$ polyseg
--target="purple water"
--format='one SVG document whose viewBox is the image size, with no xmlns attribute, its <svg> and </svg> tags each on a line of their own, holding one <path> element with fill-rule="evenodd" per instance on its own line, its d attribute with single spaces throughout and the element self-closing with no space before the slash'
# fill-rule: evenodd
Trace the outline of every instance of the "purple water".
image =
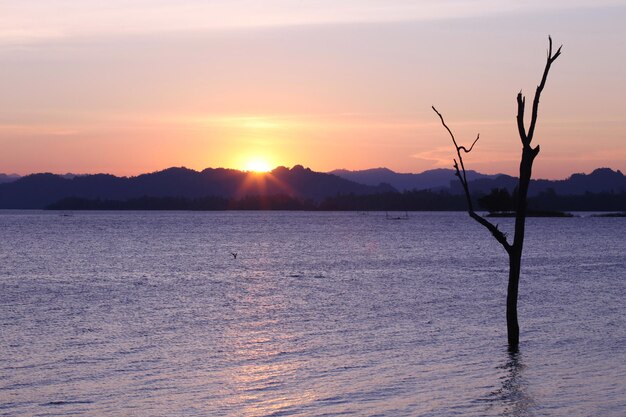
<svg viewBox="0 0 626 417">
<path fill-rule="evenodd" d="M 520 293 L 521 354 L 512 358 L 507 352 L 504 312 L 507 265 L 505 252 L 486 231 L 462 213 L 410 213 L 408 220 L 390 221 L 381 213 L 224 212 L 210 213 L 164 212 L 72 213 L 65 217 L 56 212 L 0 211 L 0 415 L 233 416 L 626 416 L 626 241 L 626 218 L 576 218 L 529 219 Z M 510 228 L 510 219 L 497 219 L 504 229 Z"/>
</svg>

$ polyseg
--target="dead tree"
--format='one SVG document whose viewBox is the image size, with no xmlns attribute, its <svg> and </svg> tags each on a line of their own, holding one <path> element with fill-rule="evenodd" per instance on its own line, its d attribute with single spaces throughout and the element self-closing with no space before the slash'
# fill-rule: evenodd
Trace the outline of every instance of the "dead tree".
<svg viewBox="0 0 626 417">
<path fill-rule="evenodd" d="M 549 45 L 545 67 L 541 81 L 536 90 L 533 102 L 530 124 L 527 132 L 524 121 L 525 98 L 520 91 L 517 96 L 517 123 L 518 131 L 522 144 L 522 150 L 515 216 L 515 224 L 513 242 L 508 242 L 506 233 L 501 232 L 498 227 L 474 211 L 465 169 L 462 153 L 470 153 L 479 138 L 479 134 L 469 148 L 459 145 L 450 129 L 446 124 L 443 117 L 434 106 L 432 107 L 439 117 L 443 126 L 448 132 L 456 149 L 458 160 L 454 158 L 455 175 L 459 178 L 466 197 L 469 216 L 488 229 L 496 240 L 503 246 L 509 257 L 509 275 L 506 311 L 509 350 L 517 351 L 519 343 L 519 329 L 517 311 L 518 292 L 527 210 L 527 195 L 532 172 L 532 164 L 540 150 L 539 145 L 531 146 L 535 131 L 540 97 L 545 85 L 549 71 L 553 62 L 560 56 L 562 45 L 554 54 L 552 48 L 552 40 L 549 36 Z"/>
</svg>

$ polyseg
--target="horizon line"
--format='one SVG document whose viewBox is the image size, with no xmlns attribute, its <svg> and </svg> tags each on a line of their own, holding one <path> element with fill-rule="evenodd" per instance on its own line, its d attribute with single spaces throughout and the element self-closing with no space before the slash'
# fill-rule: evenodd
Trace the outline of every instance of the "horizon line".
<svg viewBox="0 0 626 417">
<path fill-rule="evenodd" d="M 360 169 L 356 169 L 336 168 L 329 171 L 318 171 L 302 164 L 296 164 L 290 167 L 283 165 L 278 165 L 265 172 L 235 168 L 223 167 L 207 167 L 200 169 L 190 168 L 184 165 L 168 167 L 151 171 L 143 172 L 137 174 L 123 175 L 117 174 L 110 172 L 93 172 L 83 173 L 43 171 L 24 174 L 0 172 L 0 176 L 23 178 L 34 175 L 44 175 L 48 174 L 63 177 L 67 176 L 78 177 L 101 175 L 108 175 L 120 178 L 135 178 L 140 176 L 153 174 L 173 169 L 182 169 L 200 173 L 206 170 L 221 170 L 237 171 L 243 173 L 252 173 L 260 175 L 268 174 L 280 168 L 285 168 L 289 170 L 299 167 L 310 170 L 314 172 L 335 175 L 337 175 L 332 173 L 338 171 L 357 172 L 379 170 L 388 170 L 395 174 L 402 175 L 420 175 L 427 172 L 444 170 L 454 172 L 454 169 L 443 167 L 428 169 L 418 172 L 399 172 L 387 167 L 376 167 Z M 617 173 L 623 173 L 620 169 L 607 166 L 599 166 L 588 172 L 574 172 L 563 178 L 533 178 L 534 181 L 541 180 L 557 181 L 568 179 L 577 174 L 588 175 L 600 169 L 608 169 Z M 503 175 L 517 178 L 517 176 L 508 174 L 502 172 L 490 173 L 485 173 L 471 168 L 469 171 L 489 176 L 499 176 Z"/>
</svg>

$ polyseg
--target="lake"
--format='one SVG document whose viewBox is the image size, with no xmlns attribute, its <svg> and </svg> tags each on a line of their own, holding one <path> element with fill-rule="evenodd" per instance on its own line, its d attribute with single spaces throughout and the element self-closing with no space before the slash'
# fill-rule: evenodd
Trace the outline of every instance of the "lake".
<svg viewBox="0 0 626 417">
<path fill-rule="evenodd" d="M 514 356 L 507 353 L 505 311 L 508 258 L 498 243 L 465 213 L 409 213 L 407 220 L 390 220 L 382 213 L 244 212 L 86 212 L 0 211 L 0 415 L 242 416 L 626 416 L 626 218 L 529 218 L 520 287 L 521 352 Z M 503 229 L 510 231 L 513 219 L 496 219 Z"/>
</svg>

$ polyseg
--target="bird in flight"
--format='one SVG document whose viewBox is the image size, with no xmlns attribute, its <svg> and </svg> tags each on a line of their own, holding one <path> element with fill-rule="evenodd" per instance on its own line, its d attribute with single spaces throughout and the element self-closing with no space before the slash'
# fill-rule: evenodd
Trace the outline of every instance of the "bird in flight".
<svg viewBox="0 0 626 417">
<path fill-rule="evenodd" d="M 238 258 L 237 257 L 237 253 L 231 252 L 230 252 L 234 259 Z"/>
</svg>

